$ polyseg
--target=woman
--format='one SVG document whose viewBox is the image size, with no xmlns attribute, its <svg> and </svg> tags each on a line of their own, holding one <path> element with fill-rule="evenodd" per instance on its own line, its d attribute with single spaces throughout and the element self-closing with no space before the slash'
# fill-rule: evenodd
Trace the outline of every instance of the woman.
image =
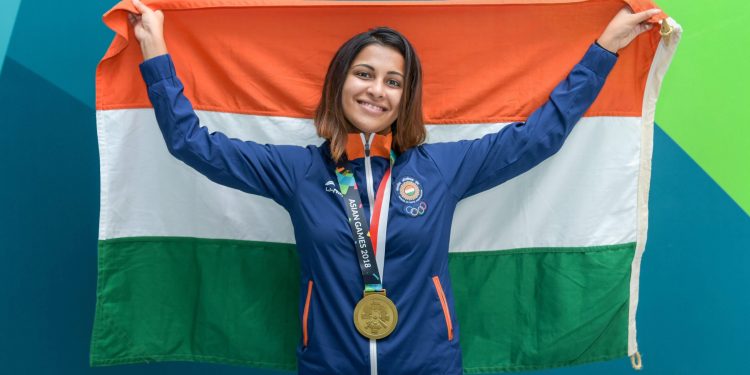
<svg viewBox="0 0 750 375">
<path fill-rule="evenodd" d="M 660 11 L 652 10 L 634 14 L 626 8 L 620 11 L 567 77 L 551 92 L 550 99 L 523 122 L 511 124 L 478 140 L 422 145 L 425 137 L 421 103 L 422 70 L 415 51 L 403 35 L 389 28 L 377 28 L 354 36 L 339 49 L 329 66 L 314 121 L 319 135 L 327 140 L 323 145 L 305 147 L 264 145 L 230 138 L 219 132 L 208 134 L 183 94 L 163 38 L 163 14 L 133 0 L 141 15 L 129 14 L 144 56 L 141 70 L 162 133 L 171 154 L 218 183 L 273 199 L 290 213 L 301 263 L 300 308 L 302 335 L 297 351 L 300 374 L 462 374 L 462 361 L 448 265 L 449 232 L 454 210 L 460 199 L 493 187 L 532 168 L 558 150 L 573 127 L 595 99 L 617 58 L 616 52 L 651 27 L 643 22 Z"/>
</svg>

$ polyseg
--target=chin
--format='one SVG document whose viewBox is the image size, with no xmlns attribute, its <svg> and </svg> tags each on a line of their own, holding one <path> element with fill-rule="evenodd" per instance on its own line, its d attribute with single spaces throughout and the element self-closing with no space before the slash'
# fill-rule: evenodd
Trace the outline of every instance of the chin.
<svg viewBox="0 0 750 375">
<path fill-rule="evenodd" d="M 369 133 L 386 134 L 390 132 L 390 126 L 388 126 L 384 128 L 375 128 L 375 127 L 363 129 L 362 128 L 358 128 L 359 132 Z"/>
</svg>

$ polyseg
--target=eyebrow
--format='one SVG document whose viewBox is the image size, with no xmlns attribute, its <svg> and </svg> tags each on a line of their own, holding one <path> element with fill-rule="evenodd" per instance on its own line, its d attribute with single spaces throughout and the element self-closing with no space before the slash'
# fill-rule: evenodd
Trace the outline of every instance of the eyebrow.
<svg viewBox="0 0 750 375">
<path fill-rule="evenodd" d="M 359 66 L 363 66 L 368 68 L 374 71 L 375 69 L 371 66 L 367 64 L 361 63 L 363 64 L 358 64 L 353 67 Z M 403 79 L 403 74 L 399 73 L 401 72 L 394 71 L 390 71 L 386 73 L 389 74 L 395 74 L 401 76 Z"/>
</svg>

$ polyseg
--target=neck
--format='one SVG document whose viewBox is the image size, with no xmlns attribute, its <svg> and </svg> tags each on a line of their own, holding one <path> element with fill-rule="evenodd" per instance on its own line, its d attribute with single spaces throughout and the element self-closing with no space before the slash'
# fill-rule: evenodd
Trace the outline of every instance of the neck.
<svg viewBox="0 0 750 375">
<path fill-rule="evenodd" d="M 372 133 L 370 132 L 364 132 L 357 130 L 349 133 L 350 134 L 365 134 L 363 135 L 367 138 L 369 138 Z M 385 130 L 375 133 L 379 135 L 385 136 L 391 133 L 390 129 L 385 129 Z"/>
</svg>

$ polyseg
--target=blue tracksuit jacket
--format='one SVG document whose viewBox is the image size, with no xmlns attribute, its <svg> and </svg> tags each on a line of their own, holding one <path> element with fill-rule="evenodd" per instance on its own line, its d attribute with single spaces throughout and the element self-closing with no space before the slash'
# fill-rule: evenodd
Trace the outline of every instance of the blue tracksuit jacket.
<svg viewBox="0 0 750 375">
<path fill-rule="evenodd" d="M 352 318 L 354 306 L 363 296 L 363 282 L 341 197 L 330 191 L 331 182 L 337 182 L 327 142 L 320 146 L 276 146 L 232 139 L 219 132 L 209 133 L 198 121 L 168 54 L 144 61 L 140 67 L 156 117 L 170 153 L 217 183 L 272 199 L 289 211 L 293 224 L 301 268 L 299 315 L 307 334 L 297 347 L 298 367 L 300 374 L 462 374 L 462 360 L 448 264 L 448 248 L 451 222 L 457 203 L 463 198 L 493 187 L 528 170 L 556 152 L 561 146 L 574 125 L 594 101 L 616 61 L 616 55 L 593 43 L 581 60 L 551 94 L 548 101 L 524 122 L 514 123 L 493 134 L 474 140 L 420 145 L 399 155 L 393 167 L 384 265 L 381 269 L 385 289 L 399 311 L 398 325 L 391 335 L 373 344 L 356 331 Z M 351 161 L 358 186 L 376 190 L 389 164 L 387 153 L 378 153 Z M 421 195 L 417 201 L 408 203 L 399 198 L 398 184 L 410 179 L 418 184 Z M 372 204 L 366 188 L 359 188 L 367 218 Z M 351 136 L 347 151 L 363 147 L 365 137 Z M 409 214 L 409 205 L 426 202 L 424 213 L 416 216 Z"/>
</svg>

